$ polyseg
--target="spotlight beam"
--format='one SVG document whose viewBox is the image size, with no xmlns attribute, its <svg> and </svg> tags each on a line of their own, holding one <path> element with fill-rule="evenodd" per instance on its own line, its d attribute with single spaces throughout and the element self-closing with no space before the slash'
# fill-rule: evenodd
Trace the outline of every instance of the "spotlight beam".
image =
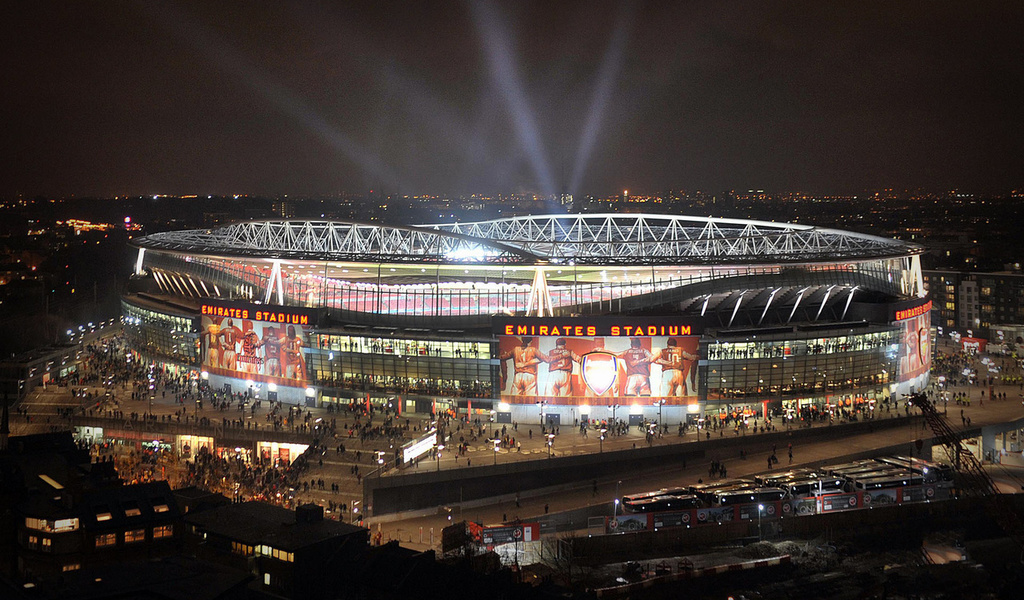
<svg viewBox="0 0 1024 600">
<path fill-rule="evenodd" d="M 295 120 L 333 149 L 339 152 L 371 176 L 394 184 L 400 188 L 409 189 L 399 179 L 398 174 L 376 155 L 336 128 L 299 97 L 284 86 L 277 84 L 250 62 L 244 55 L 228 44 L 220 41 L 218 34 L 168 3 L 146 3 L 140 4 L 161 26 L 197 51 L 220 70 L 240 82 L 266 100 L 270 101 L 277 109 Z"/>
<path fill-rule="evenodd" d="M 514 130 L 519 141 L 523 146 L 530 164 L 545 195 L 554 195 L 555 186 L 548 159 L 517 66 L 511 40 L 495 7 L 487 0 L 468 2 L 477 29 L 489 68 L 489 74 L 512 118 Z"/>
<path fill-rule="evenodd" d="M 621 68 L 624 52 L 627 44 L 632 15 L 631 7 L 628 3 L 621 6 L 614 30 L 603 57 L 598 73 L 598 79 L 591 100 L 585 123 L 581 133 L 568 189 L 569 193 L 576 194 L 581 193 L 580 187 L 602 123 L 605 110 L 610 99 L 613 85 Z"/>
</svg>

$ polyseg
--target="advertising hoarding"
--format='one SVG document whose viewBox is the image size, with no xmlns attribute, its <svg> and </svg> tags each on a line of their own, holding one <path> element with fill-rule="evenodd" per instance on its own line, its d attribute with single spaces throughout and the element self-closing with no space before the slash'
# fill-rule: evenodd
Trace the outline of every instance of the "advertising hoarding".
<svg viewBox="0 0 1024 600">
<path fill-rule="evenodd" d="M 296 308 L 284 308 L 238 303 L 204 303 L 200 309 L 200 334 L 202 369 L 214 374 L 265 383 L 304 388 L 307 384 L 307 373 L 304 349 L 307 345 L 309 329 L 315 322 L 315 312 Z"/>
<path fill-rule="evenodd" d="M 907 381 L 929 372 L 931 359 L 930 320 L 930 312 L 924 312 L 912 317 L 899 321 L 901 328 L 901 346 L 899 362 L 900 370 L 900 381 Z"/>
<path fill-rule="evenodd" d="M 502 402 L 525 404 L 542 401 L 565 405 L 578 405 L 633 398 L 673 405 L 697 403 L 697 367 L 699 360 L 699 327 L 694 323 L 671 318 L 577 318 L 512 318 L 494 320 L 494 330 L 498 339 L 498 357 L 501 375 L 500 388 Z"/>
</svg>

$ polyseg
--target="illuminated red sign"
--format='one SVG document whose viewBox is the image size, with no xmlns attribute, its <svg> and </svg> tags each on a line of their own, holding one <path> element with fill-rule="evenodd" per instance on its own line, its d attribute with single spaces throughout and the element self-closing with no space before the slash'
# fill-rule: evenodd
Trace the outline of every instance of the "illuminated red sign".
<svg viewBox="0 0 1024 600">
<path fill-rule="evenodd" d="M 702 332 L 700 327 L 691 322 L 682 323 L 670 318 L 650 318 L 646 317 L 633 319 L 600 317 L 596 318 L 562 318 L 520 318 L 498 319 L 495 324 L 495 333 L 499 335 L 514 336 L 547 336 L 586 337 L 603 336 L 607 337 L 660 336 L 681 336 L 698 335 Z"/>
<path fill-rule="evenodd" d="M 918 306 L 906 309 L 897 310 L 895 313 L 895 320 L 899 321 L 914 318 L 922 315 L 931 311 L 932 307 L 932 301 L 930 300 L 925 303 Z"/>
<path fill-rule="evenodd" d="M 201 314 L 211 316 L 230 318 L 247 319 L 265 322 L 286 324 L 309 325 L 309 315 L 281 311 L 259 310 L 243 308 L 207 305 L 203 304 L 201 308 Z"/>
</svg>

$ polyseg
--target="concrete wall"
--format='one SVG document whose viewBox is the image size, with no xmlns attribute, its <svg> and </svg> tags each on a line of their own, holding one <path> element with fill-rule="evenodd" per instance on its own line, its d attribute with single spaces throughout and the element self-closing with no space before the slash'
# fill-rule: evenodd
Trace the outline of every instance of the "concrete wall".
<svg viewBox="0 0 1024 600">
<path fill-rule="evenodd" d="M 595 480 L 602 483 L 646 473 L 665 473 L 684 468 L 686 462 L 708 457 L 726 460 L 739 456 L 739 450 L 762 451 L 776 444 L 783 459 L 787 444 L 793 442 L 796 462 L 807 462 L 799 456 L 799 443 L 824 439 L 845 437 L 905 425 L 908 421 L 923 424 L 921 417 L 903 417 L 820 427 L 746 436 L 729 433 L 703 441 L 555 458 L 542 458 L 511 463 L 432 471 L 430 461 L 425 461 L 415 470 L 364 479 L 363 501 L 370 516 L 435 509 L 440 506 L 470 503 L 484 498 L 524 496 L 541 489 L 583 487 Z M 920 436 L 927 441 L 933 435 L 926 428 Z M 908 454 L 909 445 L 899 451 Z M 930 456 L 930 449 L 925 449 L 925 456 Z M 914 456 L 922 455 L 915 449 Z"/>
</svg>

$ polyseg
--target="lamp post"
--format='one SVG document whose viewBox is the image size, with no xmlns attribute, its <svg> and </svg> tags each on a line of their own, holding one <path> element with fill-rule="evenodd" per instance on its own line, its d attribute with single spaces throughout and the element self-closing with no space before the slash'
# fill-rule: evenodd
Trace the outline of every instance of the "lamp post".
<svg viewBox="0 0 1024 600">
<path fill-rule="evenodd" d="M 763 537 L 762 536 L 762 532 L 761 521 L 762 515 L 764 508 L 764 504 L 758 504 L 758 525 L 759 541 L 762 541 Z"/>
<path fill-rule="evenodd" d="M 494 463 L 496 466 L 496 460 L 499 449 L 500 440 L 496 439 L 492 439 L 493 445 Z"/>
<path fill-rule="evenodd" d="M 444 444 L 438 444 L 436 450 L 436 454 L 437 470 L 439 473 L 440 461 L 442 457 L 442 451 L 444 448 Z"/>
<path fill-rule="evenodd" d="M 491 409 L 489 418 L 490 436 L 493 440 L 494 437 L 494 423 L 496 419 L 496 411 Z"/>
<path fill-rule="evenodd" d="M 616 409 L 620 406 L 617 404 L 613 404 L 612 407 L 613 411 L 613 415 L 612 424 L 614 426 L 616 422 Z"/>
<path fill-rule="evenodd" d="M 621 484 L 621 480 L 616 481 L 616 488 L 615 495 L 613 503 L 613 520 L 617 515 L 617 509 L 619 505 L 620 501 L 619 496 L 619 485 Z"/>
<path fill-rule="evenodd" d="M 600 453 L 603 453 L 603 443 L 607 429 L 602 427 L 600 430 L 600 434 L 599 438 L 600 444 Z"/>
<path fill-rule="evenodd" d="M 658 406 L 659 410 L 659 416 L 658 425 L 659 429 L 662 428 L 663 424 L 662 415 L 662 408 L 665 403 L 665 399 L 662 399 L 657 401 Z"/>
<path fill-rule="evenodd" d="M 548 458 L 550 458 L 552 450 L 554 435 L 553 433 L 548 433 L 546 437 L 547 437 L 547 442 Z"/>
<path fill-rule="evenodd" d="M 377 460 L 378 466 L 378 479 L 380 479 L 382 475 L 384 468 L 384 459 L 385 451 L 376 451 Z"/>
</svg>

